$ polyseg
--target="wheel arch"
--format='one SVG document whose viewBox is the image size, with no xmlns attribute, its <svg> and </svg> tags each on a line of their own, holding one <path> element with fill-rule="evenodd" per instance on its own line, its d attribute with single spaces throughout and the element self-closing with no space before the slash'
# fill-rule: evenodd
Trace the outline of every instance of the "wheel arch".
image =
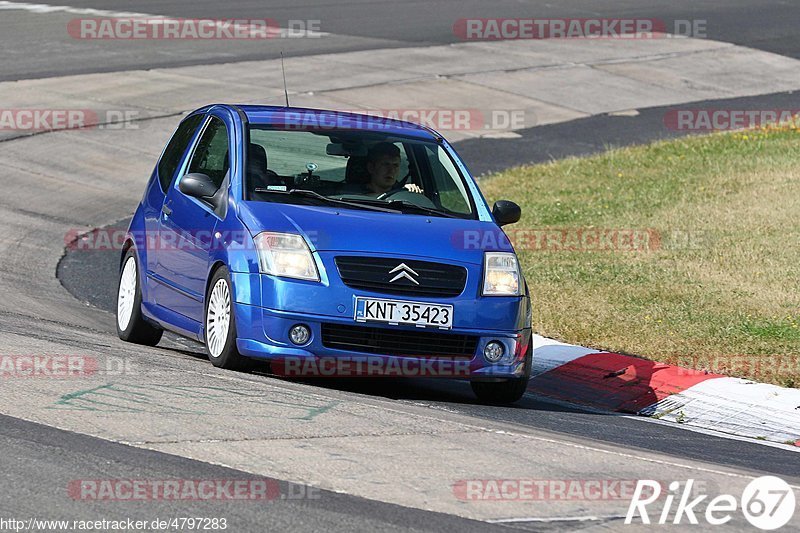
<svg viewBox="0 0 800 533">
<path fill-rule="evenodd" d="M 121 251 L 119 258 L 119 268 L 122 269 L 124 259 L 130 249 L 134 247 L 134 243 L 131 237 L 127 237 L 125 241 L 122 246 Z"/>
<path fill-rule="evenodd" d="M 207 298 L 211 283 L 213 278 L 219 269 L 223 267 L 227 267 L 226 263 L 220 259 L 215 259 L 210 266 L 205 285 L 204 298 L 204 308 L 207 303 Z M 233 295 L 233 287 L 231 287 L 231 292 Z M 230 280 L 232 286 L 232 280 Z"/>
</svg>

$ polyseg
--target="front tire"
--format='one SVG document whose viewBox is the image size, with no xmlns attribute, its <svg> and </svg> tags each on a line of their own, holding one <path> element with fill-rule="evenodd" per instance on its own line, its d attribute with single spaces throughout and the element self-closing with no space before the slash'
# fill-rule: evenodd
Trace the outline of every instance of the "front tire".
<svg viewBox="0 0 800 533">
<path fill-rule="evenodd" d="M 153 346 L 157 345 L 163 335 L 163 330 L 147 322 L 144 318 L 141 311 L 142 299 L 138 260 L 135 252 L 132 247 L 125 254 L 120 272 L 118 288 L 116 323 L 117 335 L 124 341 L 144 345 Z"/>
<path fill-rule="evenodd" d="M 531 341 L 526 356 L 524 369 L 522 377 L 493 382 L 472 381 L 471 386 L 474 393 L 481 402 L 492 404 L 511 404 L 521 399 L 526 391 L 531 374 L 533 350 Z"/>
<path fill-rule="evenodd" d="M 250 366 L 250 361 L 239 353 L 236 347 L 236 331 L 235 316 L 233 311 L 232 294 L 230 278 L 227 268 L 223 266 L 217 269 L 211 279 L 206 297 L 205 314 L 205 341 L 208 357 L 212 364 L 217 367 L 230 370 L 247 370 Z"/>
</svg>

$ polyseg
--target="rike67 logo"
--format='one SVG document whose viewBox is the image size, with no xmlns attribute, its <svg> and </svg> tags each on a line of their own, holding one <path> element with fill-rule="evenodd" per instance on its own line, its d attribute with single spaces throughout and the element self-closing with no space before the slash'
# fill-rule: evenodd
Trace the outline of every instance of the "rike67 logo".
<svg viewBox="0 0 800 533">
<path fill-rule="evenodd" d="M 694 480 L 689 478 L 682 486 L 681 482 L 675 481 L 669 484 L 667 494 L 663 496 L 661 483 L 653 480 L 639 480 L 625 518 L 625 524 L 632 524 L 636 518 L 643 524 L 655 523 L 662 525 L 669 523 L 699 525 L 698 515 L 711 525 L 723 525 L 731 521 L 739 508 L 747 521 L 753 526 L 762 530 L 776 530 L 786 525 L 792 518 L 795 510 L 796 500 L 792 487 L 779 477 L 765 476 L 753 480 L 744 489 L 739 499 L 732 495 L 719 495 L 708 501 L 709 495 L 701 493 L 697 498 L 693 492 Z M 704 506 L 704 512 L 699 511 Z"/>
</svg>

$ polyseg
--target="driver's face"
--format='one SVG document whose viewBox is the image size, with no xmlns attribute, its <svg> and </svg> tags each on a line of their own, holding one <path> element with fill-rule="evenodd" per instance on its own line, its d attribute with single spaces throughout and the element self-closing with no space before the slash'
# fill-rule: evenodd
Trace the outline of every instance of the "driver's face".
<svg viewBox="0 0 800 533">
<path fill-rule="evenodd" d="M 401 162 L 399 156 L 382 156 L 374 161 L 370 161 L 367 166 L 371 179 L 370 184 L 372 189 L 376 192 L 382 193 L 387 192 L 395 185 L 397 176 L 399 172 Z"/>
</svg>

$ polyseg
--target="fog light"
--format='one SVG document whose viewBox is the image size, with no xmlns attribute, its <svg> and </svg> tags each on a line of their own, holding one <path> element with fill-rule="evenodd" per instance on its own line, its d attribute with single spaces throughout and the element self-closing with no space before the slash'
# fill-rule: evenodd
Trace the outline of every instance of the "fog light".
<svg viewBox="0 0 800 533">
<path fill-rule="evenodd" d="M 305 325 L 301 324 L 297 324 L 292 327 L 289 332 L 289 335 L 291 342 L 297 345 L 301 345 L 305 344 L 309 341 L 311 334 L 309 327 Z"/>
<path fill-rule="evenodd" d="M 502 357 L 504 355 L 505 349 L 503 344 L 497 341 L 490 341 L 485 347 L 484 352 L 484 356 L 487 361 L 491 363 L 495 363 L 499 361 Z"/>
</svg>

